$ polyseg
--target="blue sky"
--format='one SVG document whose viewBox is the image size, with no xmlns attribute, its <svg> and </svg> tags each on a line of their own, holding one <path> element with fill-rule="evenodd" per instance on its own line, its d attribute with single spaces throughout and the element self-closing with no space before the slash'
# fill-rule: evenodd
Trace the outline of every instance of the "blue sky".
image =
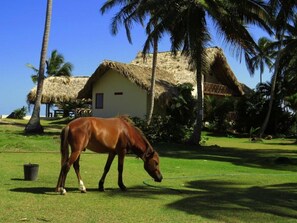
<svg viewBox="0 0 297 223">
<path fill-rule="evenodd" d="M 117 36 L 112 36 L 110 30 L 110 23 L 115 11 L 110 11 L 102 16 L 99 10 L 104 1 L 92 0 L 85 1 L 71 0 L 65 0 L 59 1 L 53 0 L 53 9 L 52 22 L 49 42 L 48 55 L 55 49 L 64 56 L 66 61 L 70 62 L 74 65 L 73 74 L 76 76 L 90 76 L 104 59 L 122 62 L 130 62 L 142 48 L 145 40 L 145 34 L 143 28 L 139 25 L 134 25 L 132 33 L 133 43 L 129 45 L 123 27 L 119 32 Z M 26 95 L 34 85 L 30 78 L 32 71 L 25 66 L 29 62 L 38 68 L 40 55 L 45 16 L 46 0 L 2 0 L 0 10 L 0 74 L 1 78 L 0 87 L 0 114 L 9 114 L 14 110 L 23 106 L 27 106 L 26 101 Z M 254 77 L 250 76 L 246 68 L 244 60 L 241 62 L 232 55 L 232 51 L 220 41 L 214 39 L 209 46 L 217 45 L 223 48 L 228 61 L 238 80 L 252 88 L 254 88 L 259 81 L 259 73 L 257 72 Z M 168 38 L 164 38 L 160 43 L 159 50 L 164 51 L 170 50 L 170 44 Z M 257 29 L 251 29 L 256 39 L 265 33 Z M 267 81 L 270 77 L 270 75 L 267 71 L 262 78 Z"/>
</svg>

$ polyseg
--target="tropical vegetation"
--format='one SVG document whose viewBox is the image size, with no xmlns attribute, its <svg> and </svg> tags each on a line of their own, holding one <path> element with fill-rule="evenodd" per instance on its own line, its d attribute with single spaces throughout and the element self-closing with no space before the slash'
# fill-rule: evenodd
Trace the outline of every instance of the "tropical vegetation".
<svg viewBox="0 0 297 223">
<path fill-rule="evenodd" d="M 196 112 L 195 122 L 186 127 L 187 136 L 191 133 L 190 142 L 198 144 L 201 140 L 201 131 L 205 122 L 209 123 L 208 127 L 220 132 L 227 129 L 234 129 L 239 132 L 254 128 L 261 126 L 260 137 L 265 133 L 279 133 L 283 128 L 280 124 L 287 117 L 285 122 L 293 126 L 296 121 L 296 83 L 296 55 L 296 1 L 292 0 L 288 1 L 274 0 L 265 1 L 259 0 L 245 1 L 225 0 L 215 1 L 163 0 L 148 0 L 144 1 L 134 0 L 130 1 L 124 0 L 111 0 L 104 2 L 101 8 L 102 13 L 116 7 L 118 11 L 113 18 L 111 25 L 112 33 L 117 34 L 119 25 L 124 25 L 128 39 L 132 44 L 131 30 L 134 24 L 142 24 L 146 30 L 147 38 L 144 43 L 143 52 L 144 58 L 153 47 L 154 56 L 150 97 L 154 98 L 154 70 L 156 66 L 156 53 L 158 49 L 158 43 L 165 34 L 169 35 L 171 44 L 171 50 L 174 55 L 178 51 L 189 57 L 189 62 L 196 72 L 197 88 L 196 106 L 192 111 Z M 260 82 L 253 94 L 244 96 L 243 102 L 237 99 L 232 105 L 232 99 L 218 100 L 212 97 L 204 97 L 203 90 L 203 84 L 205 57 L 204 50 L 212 37 L 209 31 L 209 26 L 214 26 L 219 36 L 233 49 L 237 58 L 244 56 L 252 75 L 260 69 Z M 249 33 L 249 26 L 256 26 L 266 30 L 268 35 L 276 37 L 272 41 L 269 37 L 261 38 L 256 42 Z M 240 110 L 240 102 L 247 109 L 245 113 L 254 116 L 253 111 L 257 116 L 254 120 L 266 120 L 262 123 L 249 123 L 244 127 L 244 120 L 239 121 L 244 112 Z M 49 61 L 45 63 L 47 67 L 47 75 L 59 75 L 59 67 Z M 265 65 L 273 73 L 271 83 L 263 83 L 262 76 Z M 215 111 L 219 108 L 228 110 L 228 114 L 222 115 Z M 173 120 L 173 110 L 162 123 Z M 236 114 L 237 120 L 229 121 L 230 113 Z M 175 101 L 171 107 L 178 105 L 186 112 L 182 104 Z M 51 58 L 58 56 L 57 51 L 53 51 Z M 147 123 L 156 126 L 149 120 L 153 118 L 148 117 Z M 44 79 L 38 75 L 40 82 Z M 35 71 L 41 71 L 41 69 L 34 68 Z M 192 121 L 192 115 L 187 118 Z M 150 106 L 153 108 L 153 99 Z"/>
<path fill-rule="evenodd" d="M 165 33 L 169 33 L 171 42 L 171 49 L 174 54 L 178 50 L 182 50 L 183 54 L 189 56 L 190 62 L 196 70 L 197 89 L 197 104 L 196 123 L 191 141 L 196 144 L 200 143 L 203 117 L 203 79 L 205 60 L 205 53 L 204 49 L 210 38 L 208 30 L 208 21 L 212 21 L 215 25 L 220 35 L 224 37 L 225 41 L 230 43 L 238 52 L 237 56 L 241 55 L 243 50 L 247 57 L 256 53 L 258 48 L 256 44 L 246 28 L 250 24 L 257 25 L 267 30 L 270 30 L 268 26 L 269 16 L 268 11 L 265 9 L 266 5 L 261 1 L 185 1 L 177 1 L 173 0 L 167 1 L 132 1 L 112 0 L 106 2 L 103 9 L 110 8 L 118 5 L 122 6 L 119 13 L 114 17 L 116 22 L 118 20 L 124 23 L 127 33 L 130 33 L 131 21 L 143 23 L 147 15 L 150 15 L 146 27 L 149 32 L 143 51 L 144 55 L 149 49 L 150 43 L 155 39 L 161 37 Z M 113 21 L 112 25 L 113 29 L 117 23 Z"/>
</svg>

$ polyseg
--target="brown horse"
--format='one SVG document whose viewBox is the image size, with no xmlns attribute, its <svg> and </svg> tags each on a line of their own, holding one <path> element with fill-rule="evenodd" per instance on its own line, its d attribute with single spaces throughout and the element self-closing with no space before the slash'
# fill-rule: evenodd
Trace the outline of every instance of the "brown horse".
<svg viewBox="0 0 297 223">
<path fill-rule="evenodd" d="M 104 184 L 105 178 L 116 155 L 118 155 L 118 185 L 122 190 L 126 189 L 122 179 L 123 166 L 125 154 L 130 150 L 144 161 L 144 168 L 155 181 L 161 182 L 163 177 L 160 172 L 159 165 L 159 157 L 157 152 L 152 147 L 141 131 L 141 130 L 134 126 L 130 119 L 124 116 L 106 119 L 102 118 L 89 117 L 79 118 L 72 121 L 61 131 L 61 170 L 56 189 L 56 191 L 66 195 L 65 184 L 67 174 L 72 164 L 75 170 L 79 184 L 79 190 L 86 193 L 86 189 L 80 175 L 79 168 L 79 161 L 82 150 L 83 151 L 87 148 L 94 152 L 103 153 L 109 153 L 102 177 L 99 182 L 98 187 L 100 191 L 104 191 Z M 70 143 L 71 151 L 70 157 L 68 147 Z"/>
</svg>

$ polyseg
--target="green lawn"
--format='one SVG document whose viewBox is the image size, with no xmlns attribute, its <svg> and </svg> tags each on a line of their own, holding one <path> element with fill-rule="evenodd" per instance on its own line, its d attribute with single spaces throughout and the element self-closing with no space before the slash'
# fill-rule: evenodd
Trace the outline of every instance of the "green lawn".
<svg viewBox="0 0 297 223">
<path fill-rule="evenodd" d="M 68 192 L 66 196 L 61 196 L 54 192 L 59 172 L 60 159 L 59 148 L 59 132 L 64 123 L 43 122 L 46 127 L 46 134 L 39 136 L 27 136 L 23 134 L 23 125 L 16 125 L 0 124 L 0 162 L 1 166 L 0 177 L 0 222 L 231 222 L 297 222 L 297 167 L 297 147 L 293 140 L 275 139 L 258 143 L 252 143 L 246 138 L 233 138 L 209 136 L 204 148 L 159 143 L 153 147 L 160 152 L 161 159 L 161 168 L 164 178 L 162 183 L 154 183 L 144 170 L 142 161 L 132 156 L 128 156 L 125 161 L 124 172 L 124 181 L 129 190 L 124 193 L 117 186 L 117 167 L 115 162 L 106 180 L 106 192 L 97 192 L 98 180 L 102 173 L 107 155 L 84 152 L 81 159 L 81 173 L 88 191 L 85 195 L 77 191 L 77 182 L 73 169 L 69 173 L 66 184 Z M 24 181 L 23 167 L 24 163 L 38 163 L 40 167 L 37 181 Z"/>
</svg>

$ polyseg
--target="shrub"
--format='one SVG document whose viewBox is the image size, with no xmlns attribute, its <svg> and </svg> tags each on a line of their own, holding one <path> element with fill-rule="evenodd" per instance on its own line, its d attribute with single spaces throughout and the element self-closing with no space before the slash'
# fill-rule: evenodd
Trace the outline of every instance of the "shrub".
<svg viewBox="0 0 297 223">
<path fill-rule="evenodd" d="M 21 108 L 15 109 L 7 118 L 23 119 L 25 117 L 27 112 L 27 108 L 24 106 Z"/>
<path fill-rule="evenodd" d="M 180 143 L 184 142 L 188 140 L 192 134 L 194 121 L 195 121 L 195 100 L 191 93 L 193 88 L 192 84 L 187 84 L 178 85 L 177 90 L 177 94 L 172 98 L 167 110 L 165 116 L 153 115 L 150 125 L 148 127 L 146 121 L 138 118 L 132 118 L 136 126 L 140 128 L 151 142 L 173 142 Z"/>
</svg>

